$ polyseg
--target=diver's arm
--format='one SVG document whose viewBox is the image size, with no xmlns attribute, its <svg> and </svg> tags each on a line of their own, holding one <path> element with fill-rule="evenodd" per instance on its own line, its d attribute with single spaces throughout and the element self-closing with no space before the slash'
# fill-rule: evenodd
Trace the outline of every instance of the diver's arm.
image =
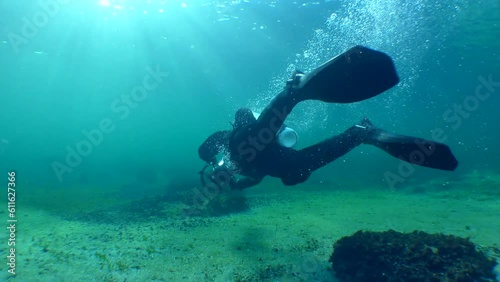
<svg viewBox="0 0 500 282">
<path fill-rule="evenodd" d="M 239 178 L 241 179 L 231 181 L 230 185 L 232 190 L 241 190 L 254 186 L 258 184 L 262 181 L 263 177 L 254 178 L 252 177 L 245 177 L 243 178 Z"/>
<path fill-rule="evenodd" d="M 219 152 L 222 147 L 227 143 L 227 137 L 230 132 L 229 130 L 222 130 L 214 133 L 207 138 L 198 149 L 198 153 L 200 158 L 201 159 L 208 163 L 213 164 L 217 163 L 216 156 Z"/>
</svg>

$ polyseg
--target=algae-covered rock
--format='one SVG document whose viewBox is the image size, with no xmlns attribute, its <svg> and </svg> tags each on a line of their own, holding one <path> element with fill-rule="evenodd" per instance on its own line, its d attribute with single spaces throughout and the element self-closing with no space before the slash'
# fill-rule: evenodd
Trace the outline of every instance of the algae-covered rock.
<svg viewBox="0 0 500 282">
<path fill-rule="evenodd" d="M 330 258 L 333 269 L 338 277 L 343 281 L 477 281 L 496 281 L 493 270 L 496 264 L 494 260 L 488 258 L 481 252 L 476 250 L 475 246 L 470 240 L 451 235 L 433 234 L 417 231 L 410 233 L 402 233 L 391 230 L 384 232 L 367 232 L 359 231 L 351 236 L 341 238 L 334 245 L 334 251 Z"/>
<path fill-rule="evenodd" d="M 245 195 L 240 191 L 231 191 L 227 192 L 223 192 L 208 200 L 205 205 L 202 214 L 210 216 L 221 216 L 245 211 L 249 209 L 249 208 Z"/>
</svg>

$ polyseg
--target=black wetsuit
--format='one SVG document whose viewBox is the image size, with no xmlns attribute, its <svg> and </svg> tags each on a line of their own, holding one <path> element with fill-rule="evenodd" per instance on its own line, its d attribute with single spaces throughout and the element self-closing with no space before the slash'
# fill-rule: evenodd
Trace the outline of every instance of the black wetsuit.
<svg viewBox="0 0 500 282">
<path fill-rule="evenodd" d="M 280 178 L 285 185 L 293 185 L 301 183 L 307 180 L 313 171 L 326 165 L 345 154 L 363 142 L 365 129 L 354 126 L 343 133 L 301 150 L 297 150 L 279 145 L 276 136 L 286 118 L 296 104 L 303 99 L 297 98 L 293 87 L 288 87 L 282 92 L 276 96 L 256 120 L 249 109 L 240 109 L 235 121 L 236 127 L 231 131 L 219 131 L 213 134 L 200 146 L 198 151 L 200 158 L 208 163 L 216 163 L 215 155 L 224 150 L 229 152 L 231 161 L 237 166 L 236 172 L 246 177 L 230 183 L 233 189 L 243 189 L 257 184 L 267 175 Z"/>
</svg>

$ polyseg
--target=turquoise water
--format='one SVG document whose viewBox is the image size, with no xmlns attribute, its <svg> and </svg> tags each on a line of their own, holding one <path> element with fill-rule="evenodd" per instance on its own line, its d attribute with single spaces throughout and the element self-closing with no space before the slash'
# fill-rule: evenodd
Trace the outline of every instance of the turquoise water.
<svg viewBox="0 0 500 282">
<path fill-rule="evenodd" d="M 376 125 L 389 131 L 431 139 L 436 129 L 442 134 L 459 161 L 459 167 L 453 173 L 417 167 L 401 172 L 401 162 L 372 147 L 360 146 L 343 158 L 317 171 L 303 186 L 318 184 L 345 186 L 348 190 L 354 178 L 358 186 L 398 189 L 428 181 L 443 182 L 458 181 L 470 173 L 493 175 L 500 173 L 499 122 L 500 88 L 500 3 L 495 0 L 470 1 L 462 0 L 428 1 L 343 1 L 151 1 L 101 0 L 90 1 L 52 0 L 15 2 L 5 0 L 0 3 L 0 172 L 16 171 L 20 197 L 29 198 L 29 194 L 40 189 L 80 193 L 79 189 L 95 187 L 122 191 L 108 196 L 135 200 L 169 185 L 190 189 L 200 186 L 198 172 L 204 164 L 197 156 L 198 146 L 214 131 L 228 128 L 237 108 L 247 107 L 259 112 L 283 86 L 286 79 L 294 69 L 310 71 L 323 62 L 355 45 L 364 45 L 387 53 L 394 59 L 401 81 L 396 87 L 368 101 L 346 105 L 305 102 L 297 107 L 286 122 L 299 133 L 299 149 L 345 130 L 367 115 Z M 388 172 L 403 177 L 396 185 L 388 184 Z"/>
<path fill-rule="evenodd" d="M 6 1 L 2 4 L 1 85 L 2 112 L 1 149 L 3 171 L 12 168 L 19 170 L 21 182 L 68 187 L 84 178 L 87 182 L 120 181 L 140 170 L 154 170 L 159 177 L 177 177 L 190 183 L 202 162 L 197 159 L 196 147 L 213 131 L 227 128 L 237 107 L 247 106 L 257 111 L 262 109 L 273 95 L 281 89 L 285 79 L 293 69 L 309 70 L 331 57 L 358 43 L 383 51 L 394 57 L 402 82 L 398 86 L 373 100 L 351 105 L 326 105 L 319 103 L 303 103 L 288 121 L 300 134 L 302 147 L 342 131 L 365 115 L 381 128 L 430 139 L 433 128 L 444 128 L 448 143 L 461 161 L 456 175 L 469 169 L 482 168 L 499 171 L 496 127 L 498 96 L 494 91 L 486 101 L 468 106 L 467 117 L 455 116 L 454 104 L 463 104 L 467 96 L 474 95 L 479 75 L 498 81 L 498 3 L 494 1 L 447 1 L 438 3 L 389 1 L 329 1 L 325 2 L 245 1 L 95 1 L 84 3 L 74 1 L 48 2 L 45 6 L 36 2 L 21 7 Z M 371 181 L 379 181 L 382 172 L 398 163 L 379 152 L 364 148 L 370 157 L 354 152 L 345 158 L 353 164 L 332 166 L 323 170 L 325 177 L 337 171 L 359 173 Z M 80 142 L 90 139 L 81 132 L 96 130 L 103 119 L 110 122 L 112 132 L 106 133 L 87 149 L 82 147 L 81 161 L 68 162 L 64 159 Z M 129 96 L 148 73 L 147 68 L 156 69 L 166 75 L 154 89 L 139 97 L 140 101 L 128 105 L 122 96 Z M 425 174 L 452 175 L 419 169 L 419 178 Z M 448 110 L 454 111 L 447 122 L 443 117 Z"/>
</svg>

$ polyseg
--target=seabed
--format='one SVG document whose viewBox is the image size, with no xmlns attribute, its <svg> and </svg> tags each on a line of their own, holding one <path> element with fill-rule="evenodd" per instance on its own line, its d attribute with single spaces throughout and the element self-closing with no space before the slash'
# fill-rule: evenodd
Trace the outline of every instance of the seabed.
<svg viewBox="0 0 500 282">
<path fill-rule="evenodd" d="M 249 208 L 242 212 L 216 216 L 185 216 L 182 211 L 188 206 L 180 202 L 159 200 L 155 198 L 136 201 L 113 199 L 113 193 L 100 186 L 66 191 L 47 189 L 41 189 L 18 200 L 17 258 L 16 276 L 9 276 L 3 263 L 0 279 L 4 281 L 336 281 L 328 261 L 335 241 L 359 230 L 384 231 L 391 229 L 402 232 L 421 231 L 467 237 L 489 256 L 498 259 L 500 255 L 500 174 L 473 172 L 459 181 L 448 183 L 444 188 L 442 182 L 436 180 L 394 191 L 384 187 L 364 187 L 353 190 L 339 184 L 334 187 L 307 184 L 286 188 L 274 180 L 247 190 L 244 194 Z M 6 216 L 6 211 L 2 210 L 0 215 Z M 498 264 L 495 272 L 500 272 Z"/>
</svg>

